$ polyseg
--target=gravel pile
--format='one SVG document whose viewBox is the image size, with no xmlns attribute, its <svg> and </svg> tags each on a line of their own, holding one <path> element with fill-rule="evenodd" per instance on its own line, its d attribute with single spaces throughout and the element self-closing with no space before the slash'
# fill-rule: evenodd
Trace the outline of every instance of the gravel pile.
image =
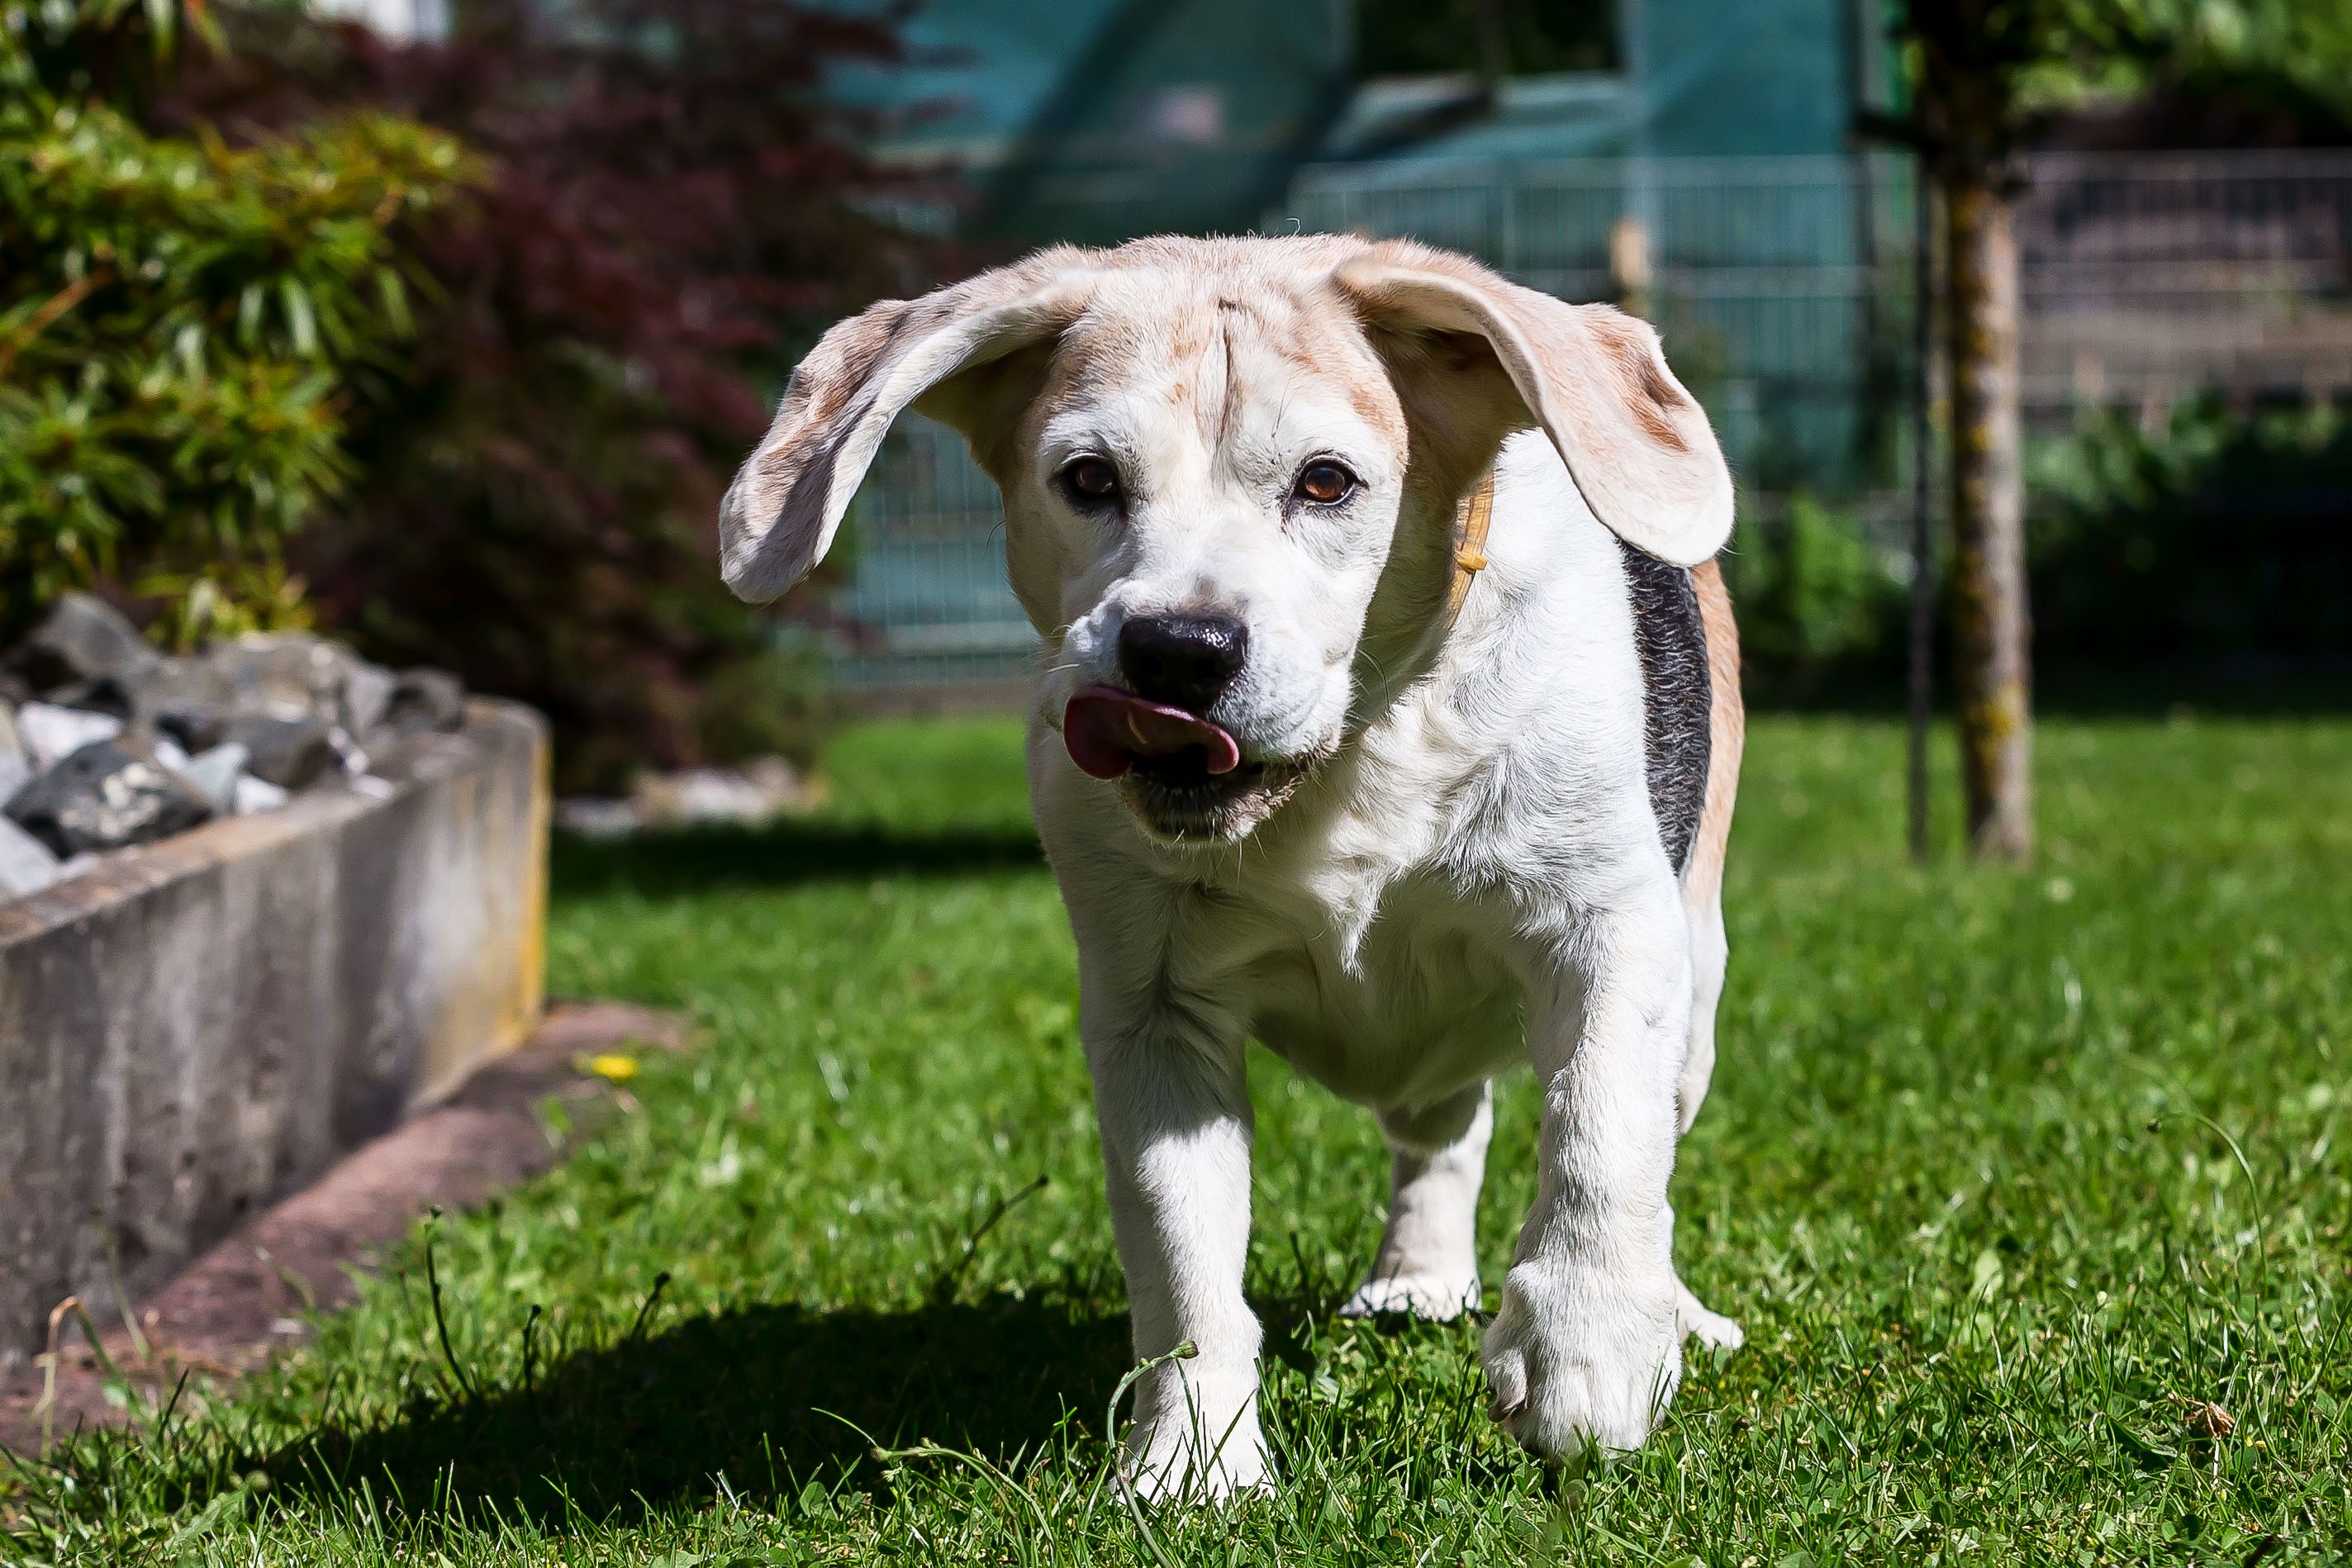
<svg viewBox="0 0 2352 1568">
<path fill-rule="evenodd" d="M 0 665 L 0 900 L 29 894 L 97 863 L 102 856 L 187 831 L 218 816 L 252 815 L 283 805 L 294 793 L 331 783 L 380 791 L 391 787 L 370 773 L 370 757 L 406 734 L 457 729 L 463 720 L 464 689 L 455 676 L 425 668 L 398 673 L 370 663 L 341 645 L 308 633 L 253 634 L 182 658 L 161 655 L 117 611 L 95 597 L 71 594 Z"/>
</svg>

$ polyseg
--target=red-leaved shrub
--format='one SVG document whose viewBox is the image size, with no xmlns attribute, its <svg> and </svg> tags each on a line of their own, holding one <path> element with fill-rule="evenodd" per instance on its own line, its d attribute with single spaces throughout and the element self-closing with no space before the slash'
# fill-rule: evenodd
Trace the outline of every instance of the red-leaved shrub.
<svg viewBox="0 0 2352 1568">
<path fill-rule="evenodd" d="M 717 582 L 713 515 L 728 476 L 755 437 L 794 353 L 824 323 L 878 297 L 925 286 L 936 255 L 873 214 L 902 188 L 858 151 L 865 124 L 820 91 L 832 68 L 900 58 L 891 26 L 773 0 L 576 0 L 563 7 L 482 0 L 446 44 L 394 47 L 354 26 L 294 23 L 280 10 L 230 18 L 231 50 L 183 78 L 165 112 L 214 122 L 234 136 L 364 102 L 456 133 L 489 170 L 476 198 L 425 235 L 420 259 L 436 285 L 403 368 L 371 384 L 351 447 L 364 479 L 302 536 L 296 555 L 325 619 L 381 658 L 450 665 L 475 685 L 531 700 L 553 718 L 564 787 L 604 786 L 639 763 L 682 765 L 747 749 L 798 750 L 811 692 L 778 690 L 746 712 L 744 667 L 772 642 L 772 624 L 733 602 Z"/>
</svg>

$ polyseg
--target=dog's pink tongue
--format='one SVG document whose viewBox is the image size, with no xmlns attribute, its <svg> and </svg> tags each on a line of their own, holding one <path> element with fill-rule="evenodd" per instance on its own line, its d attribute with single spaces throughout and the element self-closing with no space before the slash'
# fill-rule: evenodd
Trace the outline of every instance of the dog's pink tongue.
<svg viewBox="0 0 2352 1568">
<path fill-rule="evenodd" d="M 1148 701 L 1104 685 L 1084 688 L 1067 703 L 1063 733 L 1070 756 L 1083 771 L 1098 779 L 1114 779 L 1128 772 L 1138 759 L 1167 755 L 1197 747 L 1205 752 L 1205 771 L 1213 775 L 1232 772 L 1240 763 L 1237 744 L 1224 730 L 1182 709 Z"/>
</svg>

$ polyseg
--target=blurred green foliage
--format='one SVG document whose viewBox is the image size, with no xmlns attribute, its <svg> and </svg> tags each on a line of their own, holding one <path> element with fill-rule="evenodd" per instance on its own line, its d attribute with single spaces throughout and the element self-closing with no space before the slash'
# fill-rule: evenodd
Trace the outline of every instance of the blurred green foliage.
<svg viewBox="0 0 2352 1568">
<path fill-rule="evenodd" d="M 2030 111 L 2070 108 L 2090 101 L 2136 97 L 2170 87 L 2231 88 L 2263 98 L 2318 108 L 2352 121 L 2352 0 L 2038 0 L 1993 7 L 2005 21 L 2011 17 L 2021 53 L 2017 87 L 2021 107 Z"/>
<path fill-rule="evenodd" d="M 2338 404 L 2236 410 L 2210 392 L 2184 399 L 2157 416 L 2107 408 L 2085 410 L 2073 429 L 2029 444 L 2028 566 L 2037 660 L 2046 675 L 2144 678 L 2159 661 L 2178 672 L 2322 674 L 2352 649 L 2352 412 Z M 1870 537 L 1860 519 L 1801 491 L 1777 510 L 1748 502 L 1724 567 L 1739 618 L 1749 693 L 1767 701 L 1835 698 L 1892 689 L 1903 671 L 1907 575 L 1899 555 Z"/>
<path fill-rule="evenodd" d="M 1777 513 L 1747 512 L 1724 559 L 1726 579 L 1738 611 L 1744 660 L 1751 689 L 1764 696 L 1792 696 L 1832 679 L 1890 669 L 1901 656 L 1900 623 L 1906 589 L 1885 552 L 1866 538 L 1858 520 L 1835 510 L 1811 494 L 1800 491 Z"/>
<path fill-rule="evenodd" d="M 458 194 L 469 172 L 454 140 L 406 121 L 367 111 L 323 119 L 293 134 L 232 148 L 214 134 L 154 135 L 107 94 L 135 103 L 152 89 L 152 66 L 179 44 L 173 5 L 54 0 L 0 10 L 0 630 L 21 624 L 58 590 L 131 572 L 138 590 L 166 601 L 160 626 L 175 640 L 300 619 L 301 595 L 282 567 L 284 542 L 353 475 L 341 446 L 356 381 L 394 368 L 395 343 L 411 331 L 412 275 L 402 260 L 402 230 Z"/>
<path fill-rule="evenodd" d="M 2189 99 L 2219 93 L 2294 111 L 2298 118 L 2352 122 L 2352 0 L 1912 0 L 1889 8 L 1906 90 L 1912 100 L 1906 138 L 1962 161 L 2004 157 L 2053 111 L 2185 93 Z"/>
<path fill-rule="evenodd" d="M 482 156 L 487 178 L 406 249 L 430 284 L 400 369 L 355 416 L 344 450 L 365 477 L 327 505 L 290 556 L 322 621 L 385 663 L 436 665 L 541 710 L 555 729 L 557 786 L 567 791 L 624 789 L 638 768 L 723 763 L 770 751 L 805 754 L 824 720 L 809 666 L 765 654 L 783 627 L 728 593 L 715 571 L 717 502 L 734 469 L 759 437 L 795 344 L 878 297 L 921 291 L 931 255 L 872 215 L 869 198 L 898 182 L 861 153 L 866 122 L 822 90 L 829 73 L 846 60 L 884 67 L 899 56 L 889 18 L 781 0 L 468 0 L 447 39 L 411 44 L 245 1 L 221 16 L 230 48 L 176 75 L 158 116 L 296 136 L 363 109 L 431 126 Z M 781 610 L 782 619 L 818 612 L 814 590 Z"/>
<path fill-rule="evenodd" d="M 2158 658 L 2308 659 L 2352 654 L 2352 419 L 2339 405 L 2232 412 L 2219 396 L 2203 395 L 2180 401 L 2160 418 L 2142 419 L 2120 410 L 2095 410 L 2066 437 L 2040 444 L 2032 453 L 2030 480 L 2034 501 L 2027 535 L 2039 643 L 2074 661 L 2109 664 Z"/>
<path fill-rule="evenodd" d="M 624 787 L 635 770 L 812 751 L 829 712 L 810 660 L 771 652 L 776 623 L 732 599 L 712 569 L 717 497 L 764 424 L 783 345 L 884 294 L 919 291 L 929 254 L 868 215 L 861 198 L 890 184 L 857 151 L 864 122 L 818 90 L 835 62 L 899 58 L 891 23 L 809 5 L 714 0 L 471 0 L 446 41 L 407 45 L 279 0 L 0 0 L 0 641 L 66 586 L 98 586 L 169 643 L 316 620 L 384 662 L 436 664 L 549 714 L 564 789 Z"/>
</svg>

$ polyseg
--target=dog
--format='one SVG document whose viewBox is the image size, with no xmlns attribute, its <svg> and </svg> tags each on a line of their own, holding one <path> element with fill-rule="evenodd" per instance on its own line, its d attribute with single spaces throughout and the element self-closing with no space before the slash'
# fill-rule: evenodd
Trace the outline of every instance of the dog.
<svg viewBox="0 0 2352 1568">
<path fill-rule="evenodd" d="M 1166 1358 L 1141 1380 L 1123 1464 L 1148 1496 L 1217 1498 L 1273 1483 L 1256 1409 L 1261 1329 L 1244 1298 L 1252 1131 L 1244 1056 L 1252 1037 L 1377 1118 L 1393 1153 L 1386 1228 L 1349 1311 L 1449 1319 L 1484 1306 L 1472 1233 L 1499 1073 L 1530 1060 L 1542 1089 L 1537 1194 L 1481 1346 L 1496 1419 L 1542 1456 L 1640 1446 L 1678 1384 L 1685 1337 L 1734 1347 L 1741 1331 L 1681 1288 L 1673 1261 L 1673 1156 L 1708 1089 L 1726 952 L 1719 889 L 1743 733 L 1736 632 L 1716 557 L 1733 526 L 1734 486 L 1710 425 L 1643 321 L 1519 288 L 1468 258 L 1403 241 L 1301 237 L 1140 239 L 1112 249 L 1053 248 L 911 301 L 884 301 L 834 327 L 804 359 L 720 509 L 722 575 L 746 599 L 773 599 L 821 561 L 889 424 L 910 406 L 957 429 L 1003 493 L 1010 583 L 1042 642 L 1026 755 L 1036 822 L 1076 938 L 1081 1017 L 1138 1358 Z"/>
</svg>

